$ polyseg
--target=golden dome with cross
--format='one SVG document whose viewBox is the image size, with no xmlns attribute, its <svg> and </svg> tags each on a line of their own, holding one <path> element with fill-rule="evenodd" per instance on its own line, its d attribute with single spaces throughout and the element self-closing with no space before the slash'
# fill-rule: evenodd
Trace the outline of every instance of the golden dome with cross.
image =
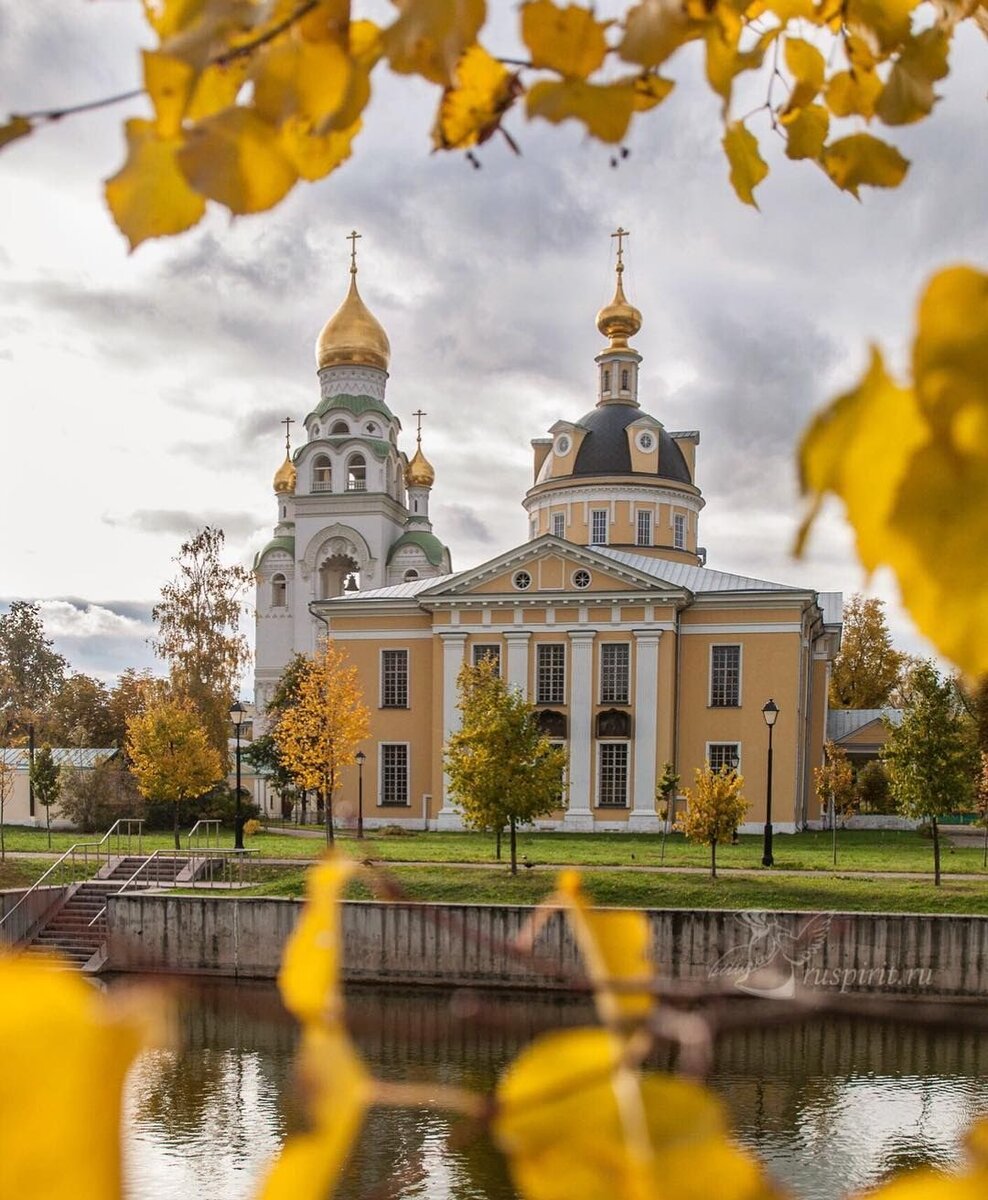
<svg viewBox="0 0 988 1200">
<path fill-rule="evenodd" d="M 354 231 L 349 236 L 351 246 L 350 287 L 343 302 L 321 331 L 316 344 L 317 369 L 338 365 L 365 365 L 387 371 L 390 360 L 390 342 L 383 328 L 364 303 L 357 288 L 356 241 L 361 235 Z"/>
</svg>

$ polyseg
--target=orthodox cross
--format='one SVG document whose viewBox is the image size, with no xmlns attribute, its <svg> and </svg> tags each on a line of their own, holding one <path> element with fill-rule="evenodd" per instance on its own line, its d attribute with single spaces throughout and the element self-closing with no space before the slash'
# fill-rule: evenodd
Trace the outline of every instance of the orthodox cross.
<svg viewBox="0 0 988 1200">
<path fill-rule="evenodd" d="M 356 241 L 362 237 L 356 230 L 352 230 L 345 240 L 351 241 L 351 273 L 355 274 L 357 270 L 356 261 Z"/>
<path fill-rule="evenodd" d="M 290 456 L 290 426 L 295 422 L 293 418 L 288 417 L 279 422 L 286 426 L 286 456 Z"/>
<path fill-rule="evenodd" d="M 428 414 L 422 410 L 418 410 L 412 414 L 417 419 L 417 443 L 421 444 L 421 419 Z"/>
<path fill-rule="evenodd" d="M 611 236 L 618 239 L 617 262 L 617 271 L 623 271 L 623 238 L 630 236 L 630 232 L 625 230 L 620 225 L 618 229 Z"/>
</svg>

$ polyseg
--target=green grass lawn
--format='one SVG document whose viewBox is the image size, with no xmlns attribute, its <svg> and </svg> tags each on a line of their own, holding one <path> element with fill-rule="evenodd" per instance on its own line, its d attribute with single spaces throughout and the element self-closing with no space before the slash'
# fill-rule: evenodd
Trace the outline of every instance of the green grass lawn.
<svg viewBox="0 0 988 1200">
<path fill-rule="evenodd" d="M 591 869 L 584 873 L 585 888 L 597 904 L 622 907 L 822 910 L 962 914 L 988 914 L 988 892 L 979 881 L 949 882 L 937 889 L 927 880 L 873 880 L 822 875 L 748 878 L 672 874 L 656 875 L 617 871 L 596 872 Z M 506 867 L 477 868 L 388 866 L 388 870 L 410 899 L 436 902 L 469 903 L 536 904 L 553 890 L 554 874 L 550 869 L 533 869 L 511 877 Z M 304 870 L 265 868 L 263 883 L 235 894 L 296 897 L 304 893 Z M 351 884 L 346 895 L 353 899 L 371 899 L 375 894 L 370 883 L 360 878 Z"/>
<path fill-rule="evenodd" d="M 584 834 L 524 832 L 519 834 L 519 856 L 541 865 L 575 864 L 586 866 L 708 866 L 709 850 L 704 846 L 687 843 L 680 834 L 668 837 L 663 857 L 661 834 Z M 487 863 L 494 861 L 494 840 L 488 835 L 473 833 L 431 833 L 409 831 L 391 835 L 377 831 L 359 842 L 347 831 L 337 839 L 342 851 L 382 862 Z M 915 833 L 894 831 L 841 831 L 838 836 L 838 870 L 932 872 L 932 843 Z M 794 835 L 777 835 L 773 844 L 777 869 L 833 872 L 831 834 L 808 832 Z M 247 846 L 263 857 L 309 859 L 322 853 L 325 843 L 319 836 L 303 838 L 272 832 L 259 834 L 247 840 Z M 762 837 L 744 835 L 737 846 L 718 846 L 718 862 L 721 867 L 761 870 Z M 985 874 L 979 838 L 972 838 L 970 846 L 956 847 L 942 843 L 944 872 Z M 48 847 L 44 830 L 7 827 L 6 849 L 46 853 Z M 60 853 L 75 841 L 96 841 L 99 837 L 59 832 L 52 835 L 53 852 Z M 171 833 L 154 832 L 143 837 L 143 852 L 173 847 Z M 232 832 L 221 834 L 221 845 L 232 847 Z M 126 840 L 121 842 L 120 852 L 127 852 Z M 136 839 L 129 852 L 137 853 Z"/>
</svg>

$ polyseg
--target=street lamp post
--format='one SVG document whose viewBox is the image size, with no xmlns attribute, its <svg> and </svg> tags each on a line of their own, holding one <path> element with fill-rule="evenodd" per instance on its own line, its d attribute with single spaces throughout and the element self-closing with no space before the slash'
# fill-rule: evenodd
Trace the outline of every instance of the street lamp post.
<svg viewBox="0 0 988 1200">
<path fill-rule="evenodd" d="M 236 743 L 236 787 L 235 810 L 235 836 L 234 849 L 239 850 L 244 850 L 243 837 L 243 822 L 241 806 L 241 757 L 240 753 L 241 727 L 246 715 L 246 709 L 239 701 L 235 701 L 230 710 L 229 715 L 234 728 Z"/>
<path fill-rule="evenodd" d="M 773 836 L 772 819 L 772 788 L 773 766 L 773 747 L 772 742 L 773 728 L 780 710 L 771 697 L 763 707 L 762 714 L 768 729 L 767 780 L 766 820 L 764 828 L 764 839 L 762 865 L 769 868 L 774 865 L 772 845 Z"/>
<path fill-rule="evenodd" d="M 363 818 L 363 795 L 362 772 L 366 756 L 363 751 L 358 751 L 354 757 L 358 767 L 358 811 L 357 834 L 357 839 L 363 839 L 364 835 Z"/>
</svg>

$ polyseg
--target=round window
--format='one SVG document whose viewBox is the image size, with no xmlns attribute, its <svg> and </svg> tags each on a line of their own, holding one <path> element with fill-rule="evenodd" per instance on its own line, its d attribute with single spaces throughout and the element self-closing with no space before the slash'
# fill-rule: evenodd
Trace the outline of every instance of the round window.
<svg viewBox="0 0 988 1200">
<path fill-rule="evenodd" d="M 530 588 L 532 580 L 531 575 L 526 571 L 521 570 L 515 573 L 513 580 L 514 585 L 516 589 L 524 591 Z"/>
<path fill-rule="evenodd" d="M 572 581 L 574 586 L 579 589 L 585 589 L 590 586 L 592 576 L 589 571 L 584 569 L 580 569 L 573 573 Z"/>
<path fill-rule="evenodd" d="M 644 452 L 650 452 L 654 447 L 656 443 L 654 435 L 650 432 L 646 430 L 638 433 L 636 441 L 640 450 Z"/>
<path fill-rule="evenodd" d="M 554 449 L 557 455 L 564 456 L 569 452 L 571 445 L 571 439 L 566 435 L 561 435 L 556 438 Z"/>
</svg>

